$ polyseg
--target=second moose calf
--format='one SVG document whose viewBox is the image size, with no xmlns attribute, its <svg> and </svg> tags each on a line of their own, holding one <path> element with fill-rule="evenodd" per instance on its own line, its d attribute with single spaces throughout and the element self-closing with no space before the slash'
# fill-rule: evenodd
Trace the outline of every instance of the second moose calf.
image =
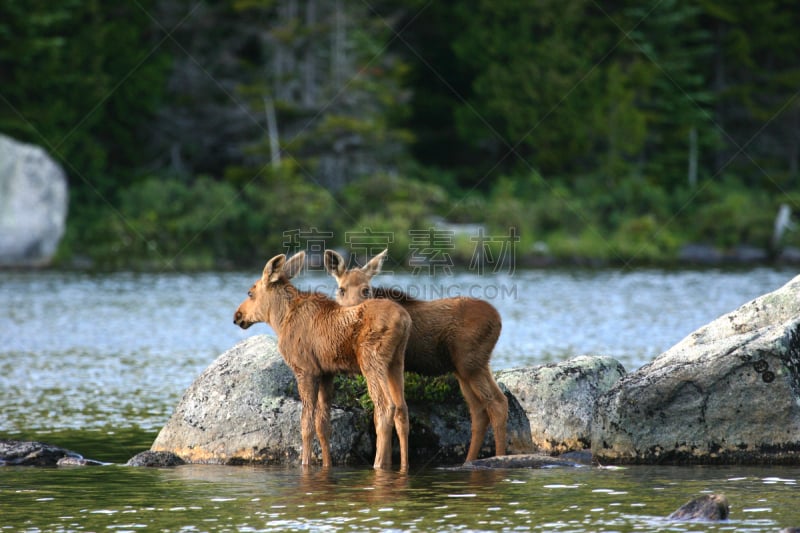
<svg viewBox="0 0 800 533">
<path fill-rule="evenodd" d="M 470 411 L 471 421 L 471 440 L 466 461 L 477 460 L 490 421 L 494 431 L 496 455 L 505 455 L 508 412 L 508 401 L 494 379 L 488 363 L 501 331 L 501 318 L 496 309 L 487 302 L 478 299 L 461 297 L 425 301 L 417 300 L 397 291 L 370 287 L 371 278 L 379 272 L 387 251 L 382 252 L 367 263 L 363 268 L 347 270 L 344 259 L 335 251 L 326 249 L 324 257 L 325 269 L 338 281 L 337 301 L 346 306 L 359 304 L 372 298 L 393 300 L 403 306 L 411 316 L 412 326 L 405 357 L 405 370 L 431 376 L 454 372 Z"/>
</svg>

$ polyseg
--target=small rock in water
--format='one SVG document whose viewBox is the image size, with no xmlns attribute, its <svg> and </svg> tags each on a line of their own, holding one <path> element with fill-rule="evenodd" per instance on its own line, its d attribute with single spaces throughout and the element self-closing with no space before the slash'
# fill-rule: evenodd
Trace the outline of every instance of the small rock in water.
<svg viewBox="0 0 800 533">
<path fill-rule="evenodd" d="M 564 453 L 559 455 L 558 459 L 569 461 L 573 461 L 579 463 L 583 465 L 590 466 L 593 464 L 593 457 L 590 449 L 584 449 L 582 450 L 577 450 Z"/>
<path fill-rule="evenodd" d="M 131 458 L 126 464 L 126 466 L 149 467 L 171 467 L 185 464 L 185 461 L 175 454 L 171 452 L 163 451 L 150 451 L 149 450 L 140 453 Z"/>
<path fill-rule="evenodd" d="M 698 497 L 688 502 L 669 515 L 668 519 L 675 520 L 726 520 L 729 515 L 729 505 L 727 499 L 724 495 L 711 494 Z"/>
</svg>

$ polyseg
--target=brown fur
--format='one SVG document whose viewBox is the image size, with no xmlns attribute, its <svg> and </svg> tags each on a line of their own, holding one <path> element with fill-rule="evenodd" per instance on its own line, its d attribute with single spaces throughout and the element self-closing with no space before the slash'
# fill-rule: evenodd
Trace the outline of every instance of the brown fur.
<svg viewBox="0 0 800 533">
<path fill-rule="evenodd" d="M 305 256 L 302 251 L 287 261 L 283 253 L 267 262 L 261 279 L 254 284 L 234 315 L 234 323 L 245 329 L 258 322 L 267 322 L 277 334 L 279 350 L 295 375 L 302 404 L 301 426 L 302 444 L 302 465 L 310 465 L 312 450 L 312 428 L 316 429 L 322 452 L 323 466 L 330 466 L 330 402 L 334 375 L 338 373 L 361 373 L 365 376 L 369 394 L 375 407 L 376 447 L 375 468 L 388 468 L 391 464 L 392 420 L 400 440 L 401 470 L 408 470 L 408 441 L 409 425 L 407 408 L 404 396 L 404 353 L 411 326 L 411 319 L 403 307 L 388 301 L 371 300 L 362 305 L 346 308 L 321 294 L 301 292 L 289 282 L 302 266 Z"/>
<path fill-rule="evenodd" d="M 508 412 L 508 401 L 494 379 L 488 363 L 501 331 L 501 318 L 496 309 L 484 300 L 461 297 L 424 301 L 414 299 L 399 291 L 370 287 L 371 278 L 379 272 L 386 251 L 373 258 L 363 268 L 347 270 L 343 258 L 335 251 L 325 250 L 325 269 L 337 280 L 338 288 L 336 300 L 343 305 L 357 305 L 371 298 L 392 300 L 403 306 L 412 318 L 412 326 L 405 357 L 405 369 L 425 375 L 438 375 L 454 372 L 470 410 L 472 425 L 471 441 L 466 461 L 476 460 L 490 422 L 494 430 L 496 455 L 505 455 Z"/>
</svg>

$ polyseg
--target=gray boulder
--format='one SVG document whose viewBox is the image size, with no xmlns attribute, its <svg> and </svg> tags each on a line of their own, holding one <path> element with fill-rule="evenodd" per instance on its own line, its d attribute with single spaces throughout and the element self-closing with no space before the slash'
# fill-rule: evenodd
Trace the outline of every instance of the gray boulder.
<svg viewBox="0 0 800 533">
<path fill-rule="evenodd" d="M 295 378 L 277 350 L 277 342 L 272 336 L 258 335 L 244 340 L 217 358 L 191 385 L 150 448 L 155 452 L 171 452 L 190 463 L 242 464 L 247 463 L 298 464 L 301 449 L 300 424 L 301 405 L 297 395 Z M 407 393 L 411 423 L 410 459 L 414 465 L 463 461 L 470 438 L 469 414 L 463 399 L 434 402 L 419 399 Z M 335 464 L 371 464 L 374 456 L 374 431 L 371 414 L 358 405 L 337 405 L 336 399 L 331 414 L 332 431 L 331 452 Z M 511 396 L 509 419 L 509 453 L 529 453 L 532 449 L 526 416 L 517 402 Z M 486 453 L 492 453 L 493 437 L 488 434 L 485 444 Z M 315 439 L 314 453 L 319 460 L 319 446 Z"/>
<path fill-rule="evenodd" d="M 779 289 L 756 299 L 704 326 L 639 370 L 625 376 L 607 393 L 599 399 L 592 434 L 592 453 L 600 463 L 800 463 L 800 275 Z"/>
<path fill-rule="evenodd" d="M 624 367 L 613 358 L 604 356 L 579 356 L 567 361 L 536 367 L 530 367 L 501 371 L 496 374 L 498 382 L 506 387 L 521 404 L 528 418 L 533 446 L 540 452 L 554 455 L 590 447 L 595 405 L 598 397 L 608 391 L 625 373 Z"/>
<path fill-rule="evenodd" d="M 63 170 L 44 150 L 36 146 L 20 143 L 4 135 L 0 135 L 0 267 L 41 266 L 50 262 L 64 233 L 68 206 L 67 181 Z"/>
<path fill-rule="evenodd" d="M 260 463 L 277 464 L 298 462 L 301 448 L 301 441 L 299 428 L 301 404 L 292 394 L 295 379 L 278 352 L 276 339 L 260 334 L 242 341 L 216 359 L 189 387 L 169 420 L 159 433 L 151 447 L 151 451 L 174 453 L 189 463 L 214 463 L 223 464 Z M 363 438 L 364 431 L 343 431 L 354 426 L 354 414 L 335 408 L 331 412 L 332 434 L 331 451 L 335 461 L 342 462 L 350 458 L 351 453 L 367 455 L 369 449 Z"/>
</svg>

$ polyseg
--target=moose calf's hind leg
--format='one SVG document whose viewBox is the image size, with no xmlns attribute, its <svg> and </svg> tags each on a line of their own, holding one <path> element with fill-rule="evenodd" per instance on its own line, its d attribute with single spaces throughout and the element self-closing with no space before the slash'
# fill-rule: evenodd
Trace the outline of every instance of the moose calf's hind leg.
<svg viewBox="0 0 800 533">
<path fill-rule="evenodd" d="M 485 437 L 488 427 L 489 419 L 486 402 L 474 392 L 470 381 L 466 378 L 456 375 L 461 390 L 469 409 L 471 421 L 471 439 L 465 462 L 473 461 L 477 459 Z"/>
<path fill-rule="evenodd" d="M 506 449 L 508 410 L 508 400 L 503 392 L 499 387 L 493 377 L 490 370 L 487 366 L 479 372 L 474 382 L 477 389 L 475 394 L 481 394 L 484 400 L 484 405 L 493 429 L 495 438 L 495 452 L 497 456 L 505 455 Z"/>
<path fill-rule="evenodd" d="M 495 437 L 496 455 L 506 455 L 508 411 L 508 400 L 499 387 L 495 383 L 496 392 L 495 396 L 489 406 L 488 411 Z"/>
</svg>

